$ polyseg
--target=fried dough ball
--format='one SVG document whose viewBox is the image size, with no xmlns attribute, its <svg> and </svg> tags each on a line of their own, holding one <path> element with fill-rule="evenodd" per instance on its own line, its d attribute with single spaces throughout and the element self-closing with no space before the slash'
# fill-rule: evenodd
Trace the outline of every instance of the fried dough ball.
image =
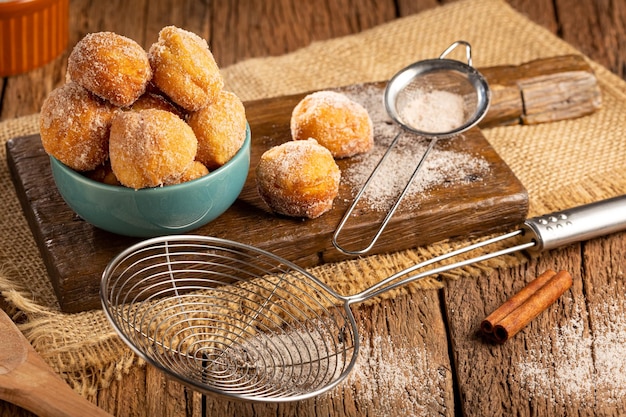
<svg viewBox="0 0 626 417">
<path fill-rule="evenodd" d="M 146 92 L 135 101 L 130 107 L 131 110 L 135 110 L 137 111 L 147 109 L 158 109 L 168 111 L 175 114 L 181 118 L 184 118 L 184 113 L 176 106 L 166 98 L 159 94 L 154 92 Z"/>
<path fill-rule="evenodd" d="M 285 215 L 295 217 L 317 218 L 332 208 L 333 201 L 338 194 L 341 173 L 330 151 L 317 143 L 314 139 L 295 141 L 289 141 L 268 150 L 262 155 L 256 170 L 256 178 L 257 186 L 260 196 L 274 212 Z"/>
<path fill-rule="evenodd" d="M 169 183 L 168 185 L 186 182 L 189 181 L 200 178 L 206 175 L 210 172 L 205 165 L 198 161 L 193 161 L 192 163 L 182 174 L 176 181 L 177 182 Z"/>
<path fill-rule="evenodd" d="M 320 144 L 330 150 L 335 158 L 344 158 L 367 152 L 373 147 L 373 123 L 366 109 L 358 103 L 352 100 L 343 94 L 331 91 L 319 91 L 308 95 L 301 100 L 292 111 L 290 127 L 293 139 L 298 140 L 313 138 Z"/>
<path fill-rule="evenodd" d="M 198 140 L 198 151 L 196 159 L 206 165 L 208 169 L 214 170 L 225 164 L 239 151 L 246 137 L 246 118 L 244 106 L 238 97 L 230 92 L 222 91 L 215 102 L 211 105 L 191 114 L 187 121 L 195 133 Z"/>
<path fill-rule="evenodd" d="M 111 167 L 118 180 L 125 186 L 137 189 L 164 185 L 177 182 L 184 172 L 194 160 L 197 149 L 197 140 L 192 130 L 184 121 L 174 114 L 163 110 L 153 109 L 119 112 L 112 121 L 109 147 Z"/>
<path fill-rule="evenodd" d="M 97 167 L 93 170 L 85 173 L 87 177 L 95 181 L 103 183 L 103 184 L 119 186 L 121 185 L 111 168 L 110 163 L 106 163 Z"/>
<path fill-rule="evenodd" d="M 97 97 L 76 83 L 71 82 L 52 91 L 45 100 L 42 106 L 40 114 L 40 135 L 44 150 L 72 169 L 79 171 L 90 171 L 103 164 L 108 158 L 109 133 L 112 120 L 117 109 L 109 103 Z"/>
<path fill-rule="evenodd" d="M 112 32 L 97 32 L 87 35 L 76 44 L 68 58 L 68 75 L 70 79 L 97 95 L 120 107 L 129 106 L 145 92 L 147 84 L 153 75 L 146 51 L 134 40 Z"/>
<path fill-rule="evenodd" d="M 206 41 L 194 33 L 172 26 L 167 26 L 160 31 L 158 41 L 151 46 L 148 53 L 153 72 L 153 83 L 173 101 L 188 111 L 196 111 L 213 103 L 223 87 L 223 80 L 213 56 Z"/>
</svg>

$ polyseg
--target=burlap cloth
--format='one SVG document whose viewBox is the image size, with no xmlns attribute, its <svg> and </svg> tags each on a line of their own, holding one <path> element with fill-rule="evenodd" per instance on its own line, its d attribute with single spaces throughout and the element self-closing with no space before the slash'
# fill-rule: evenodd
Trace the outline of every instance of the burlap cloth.
<svg viewBox="0 0 626 417">
<path fill-rule="evenodd" d="M 477 67 L 505 64 L 517 64 L 538 58 L 578 52 L 572 47 L 516 12 L 501 0 L 466 0 L 394 21 L 356 35 L 316 43 L 285 56 L 249 60 L 223 69 L 227 88 L 239 95 L 244 101 L 363 82 L 385 80 L 399 69 L 417 60 L 436 57 L 453 41 L 463 39 L 472 43 L 474 63 Z M 626 193 L 626 83 L 596 63 L 592 63 L 603 93 L 603 108 L 594 114 L 580 119 L 540 125 L 503 127 L 485 130 L 484 134 L 526 187 L 530 197 L 530 216 L 540 214 Z M 2 216 L 0 220 L 0 289 L 21 329 L 39 353 L 80 392 L 89 395 L 140 362 L 118 339 L 100 311 L 68 315 L 60 312 L 43 263 L 17 199 L 6 163 L 0 166 Z M 314 271 L 324 279 L 330 277 L 342 292 L 354 292 L 423 257 L 450 250 L 448 242 L 430 247 L 325 266 Z M 37 114 L 0 123 L 0 139 L 3 143 L 11 138 L 34 133 L 38 131 Z M 486 264 L 481 268 L 491 268 L 524 262 L 524 256 L 512 256 Z M 426 281 L 426 286 L 437 286 L 437 281 Z M 6 150 L 2 145 L 2 158 L 6 160 Z M 476 272 L 465 269 L 463 274 Z"/>
</svg>

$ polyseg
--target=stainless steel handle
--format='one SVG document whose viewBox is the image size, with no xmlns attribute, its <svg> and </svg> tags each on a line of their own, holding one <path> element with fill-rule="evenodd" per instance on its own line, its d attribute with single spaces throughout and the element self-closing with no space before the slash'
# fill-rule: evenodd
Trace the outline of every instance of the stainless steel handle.
<svg viewBox="0 0 626 417">
<path fill-rule="evenodd" d="M 360 293 L 349 297 L 350 303 L 373 298 L 387 291 L 432 275 L 444 272 L 460 267 L 522 250 L 533 251 L 547 250 L 621 231 L 626 230 L 626 195 L 617 197 L 549 214 L 528 219 L 520 228 L 512 232 L 481 241 L 429 259 L 398 272 Z M 473 257 L 415 273 L 414 272 L 431 265 L 477 249 L 513 238 L 517 239 L 521 234 L 522 240 L 515 245 Z"/>
<path fill-rule="evenodd" d="M 522 227 L 524 234 L 529 241 L 535 241 L 535 245 L 527 250 L 534 251 L 543 251 L 621 231 L 626 229 L 626 194 L 617 197 L 549 214 L 531 218 L 526 220 Z"/>
</svg>

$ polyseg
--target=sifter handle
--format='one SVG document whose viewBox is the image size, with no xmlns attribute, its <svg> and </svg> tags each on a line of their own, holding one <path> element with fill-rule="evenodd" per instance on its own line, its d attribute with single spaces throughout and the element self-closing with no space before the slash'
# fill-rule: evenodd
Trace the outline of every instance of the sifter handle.
<svg viewBox="0 0 626 417">
<path fill-rule="evenodd" d="M 548 250 L 621 231 L 626 230 L 626 195 L 620 196 L 557 212 L 527 219 L 522 227 L 526 236 L 529 241 L 535 241 L 535 245 L 527 250 L 538 251 Z"/>
</svg>

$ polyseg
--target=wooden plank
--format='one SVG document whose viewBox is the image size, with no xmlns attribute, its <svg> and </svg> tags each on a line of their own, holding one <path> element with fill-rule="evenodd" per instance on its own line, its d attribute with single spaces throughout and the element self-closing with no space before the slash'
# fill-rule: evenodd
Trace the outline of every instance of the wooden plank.
<svg viewBox="0 0 626 417">
<path fill-rule="evenodd" d="M 585 308 L 579 274 L 575 276 L 576 284 L 571 291 L 536 319 L 525 329 L 503 345 L 495 345 L 485 341 L 477 334 L 481 320 L 546 269 L 564 269 L 576 273 L 581 259 L 575 247 L 567 249 L 567 255 L 559 256 L 559 265 L 549 258 L 536 260 L 526 267 L 519 267 L 500 276 L 497 272 L 487 276 L 479 276 L 448 283 L 444 291 L 445 304 L 449 310 L 450 342 L 455 348 L 453 354 L 458 381 L 463 381 L 460 387 L 461 406 L 465 416 L 482 416 L 485 410 L 489 410 L 489 415 L 532 415 L 533 409 L 540 415 L 556 414 L 563 416 L 568 404 L 559 404 L 555 411 L 549 403 L 549 399 L 532 397 L 532 393 L 520 388 L 519 377 L 515 375 L 515 362 L 527 352 L 528 346 L 543 342 L 550 349 L 549 341 L 557 335 L 551 329 L 558 320 L 568 319 L 567 311 L 571 312 L 572 300 L 578 307 Z M 580 406 L 574 403 L 570 407 Z"/>
<path fill-rule="evenodd" d="M 226 66 L 243 59 L 261 56 L 278 55 L 290 52 L 316 41 L 342 36 L 361 31 L 391 20 L 396 17 L 394 1 L 359 1 L 341 0 L 329 2 L 319 2 L 292 0 L 286 0 L 267 2 L 260 2 L 253 0 L 246 0 L 237 2 L 213 2 L 211 33 L 207 35 L 215 57 L 219 65 Z"/>
<path fill-rule="evenodd" d="M 559 34 L 565 40 L 578 48 L 586 55 L 605 66 L 622 78 L 626 77 L 626 71 L 624 63 L 624 44 L 626 44 L 626 30 L 623 22 L 626 20 L 626 5 L 623 1 L 605 2 L 592 2 L 588 1 L 582 2 L 574 0 L 556 0 L 555 5 L 558 14 Z"/>
<path fill-rule="evenodd" d="M 436 7 L 440 5 L 445 4 L 445 1 L 437 0 L 396 0 L 399 17 L 417 13 L 418 13 L 431 8 Z"/>
<path fill-rule="evenodd" d="M 212 49 L 214 46 L 209 36 L 220 23 L 212 18 L 211 2 L 169 0 L 169 1 L 148 2 L 144 10 L 144 15 L 146 20 L 144 48 L 149 49 L 150 45 L 158 39 L 158 34 L 161 29 L 166 26 L 173 25 L 193 32 L 207 39 Z M 221 2 L 225 7 L 229 7 L 232 2 Z M 216 55 L 217 62 L 221 66 L 225 65 L 220 61 Z"/>
<path fill-rule="evenodd" d="M 488 113 L 480 123 L 481 127 L 511 124 L 537 124 L 581 117 L 597 111 L 601 106 L 601 92 L 593 71 L 582 55 L 565 55 L 535 60 L 514 66 L 496 66 L 479 69 L 486 79 L 492 94 L 492 100 Z"/>
<path fill-rule="evenodd" d="M 588 356 L 581 358 L 576 369 L 568 375 L 577 376 L 589 371 L 581 380 L 581 386 L 569 393 L 579 398 L 587 400 L 597 415 L 610 416 L 626 416 L 626 382 L 624 378 L 626 374 L 626 303 L 626 232 L 616 235 L 587 242 L 583 245 L 582 260 L 585 270 L 582 281 L 588 315 L 589 331 L 582 334 L 578 341 L 565 352 L 577 352 L 577 346 L 589 345 Z"/>
<path fill-rule="evenodd" d="M 534 22 L 546 28 L 551 32 L 556 34 L 559 29 L 559 25 L 557 12 L 554 0 L 508 0 L 507 3 Z M 564 15 L 567 15 L 569 11 L 565 11 Z"/>
</svg>

